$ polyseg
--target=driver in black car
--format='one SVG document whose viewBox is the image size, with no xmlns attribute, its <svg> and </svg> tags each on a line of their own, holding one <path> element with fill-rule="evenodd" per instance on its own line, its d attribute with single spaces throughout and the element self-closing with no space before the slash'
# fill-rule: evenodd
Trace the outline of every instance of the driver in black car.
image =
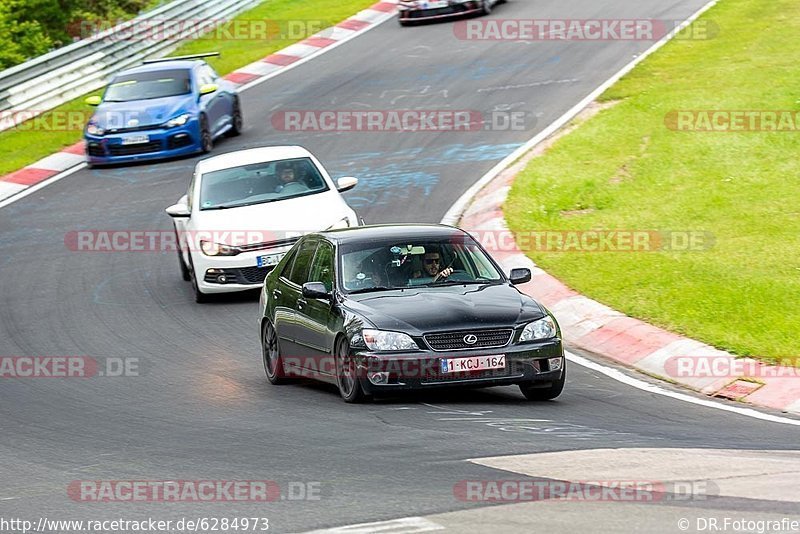
<svg viewBox="0 0 800 534">
<path fill-rule="evenodd" d="M 426 276 L 432 277 L 436 281 L 447 278 L 453 271 L 452 267 L 447 267 L 442 270 L 442 264 L 441 255 L 436 249 L 425 253 L 422 260 L 422 265 L 423 271 L 416 271 L 413 276 L 413 278 L 420 278 Z"/>
</svg>

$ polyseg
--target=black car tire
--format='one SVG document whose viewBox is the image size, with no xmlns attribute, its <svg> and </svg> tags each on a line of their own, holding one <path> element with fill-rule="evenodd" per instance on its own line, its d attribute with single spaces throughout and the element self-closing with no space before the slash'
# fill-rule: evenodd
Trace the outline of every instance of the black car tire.
<svg viewBox="0 0 800 534">
<path fill-rule="evenodd" d="M 213 137 L 209 129 L 207 116 L 205 114 L 201 114 L 200 119 L 200 137 L 201 149 L 202 153 L 209 153 L 213 148 Z"/>
<path fill-rule="evenodd" d="M 291 383 L 293 380 L 287 377 L 283 365 L 278 336 L 270 321 L 265 320 L 262 329 L 262 334 L 261 338 L 262 344 L 262 362 L 264 366 L 265 373 L 269 382 L 274 385 L 281 385 Z"/>
<path fill-rule="evenodd" d="M 341 338 L 337 343 L 335 349 L 335 363 L 336 381 L 340 394 L 346 403 L 358 403 L 365 400 L 365 396 L 362 388 L 357 376 L 355 361 L 350 355 L 346 338 Z"/>
<path fill-rule="evenodd" d="M 230 130 L 228 131 L 228 135 L 232 137 L 240 135 L 242 133 L 243 123 L 243 119 L 241 109 L 240 101 L 238 97 L 234 98 L 233 106 L 231 126 Z"/>
<path fill-rule="evenodd" d="M 205 303 L 210 302 L 211 296 L 202 292 L 199 288 L 197 280 L 197 274 L 191 259 L 191 253 L 189 256 L 190 264 L 189 268 L 190 272 L 190 278 L 192 285 L 193 290 L 196 303 Z"/>
<path fill-rule="evenodd" d="M 191 281 L 191 274 L 189 269 L 186 265 L 183 259 L 182 254 L 180 250 L 177 252 L 180 268 L 182 279 L 185 281 Z"/>
<path fill-rule="evenodd" d="M 536 387 L 535 383 L 527 383 L 519 384 L 519 387 L 523 395 L 530 401 L 545 401 L 554 399 L 562 393 L 566 379 L 566 367 L 562 373 L 561 378 L 553 382 L 550 387 Z"/>
<path fill-rule="evenodd" d="M 175 232 L 178 258 L 182 279 L 185 281 L 190 281 L 191 277 L 190 270 L 183 259 L 178 233 L 176 228 Z"/>
</svg>

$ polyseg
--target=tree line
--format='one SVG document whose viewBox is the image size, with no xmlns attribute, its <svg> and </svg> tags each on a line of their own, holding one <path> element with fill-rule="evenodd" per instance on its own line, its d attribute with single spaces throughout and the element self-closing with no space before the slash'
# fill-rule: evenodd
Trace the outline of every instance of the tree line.
<svg viewBox="0 0 800 534">
<path fill-rule="evenodd" d="M 88 37 L 85 33 L 87 28 L 102 26 L 129 19 L 142 11 L 160 4 L 159 0 L 0 0 L 0 70 L 6 69 L 59 47 L 69 44 L 78 39 Z"/>
</svg>

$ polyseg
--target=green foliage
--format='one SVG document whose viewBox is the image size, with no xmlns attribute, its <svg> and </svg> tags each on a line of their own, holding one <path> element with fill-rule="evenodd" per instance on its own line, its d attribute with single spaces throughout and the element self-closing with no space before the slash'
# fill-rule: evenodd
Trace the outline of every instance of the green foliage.
<svg viewBox="0 0 800 534">
<path fill-rule="evenodd" d="M 29 59 L 70 43 L 77 39 L 88 37 L 88 31 L 93 28 L 105 28 L 136 16 L 140 12 L 160 3 L 156 0 L 0 0 L 0 70 L 8 68 Z"/>
</svg>

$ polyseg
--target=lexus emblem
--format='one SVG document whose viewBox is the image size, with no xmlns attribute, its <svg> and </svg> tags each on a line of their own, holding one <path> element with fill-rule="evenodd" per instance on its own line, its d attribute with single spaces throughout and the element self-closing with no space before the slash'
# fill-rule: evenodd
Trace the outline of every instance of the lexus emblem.
<svg viewBox="0 0 800 534">
<path fill-rule="evenodd" d="M 469 334 L 464 336 L 463 340 L 465 344 L 471 345 L 475 344 L 478 340 L 478 337 L 474 334 Z"/>
</svg>

